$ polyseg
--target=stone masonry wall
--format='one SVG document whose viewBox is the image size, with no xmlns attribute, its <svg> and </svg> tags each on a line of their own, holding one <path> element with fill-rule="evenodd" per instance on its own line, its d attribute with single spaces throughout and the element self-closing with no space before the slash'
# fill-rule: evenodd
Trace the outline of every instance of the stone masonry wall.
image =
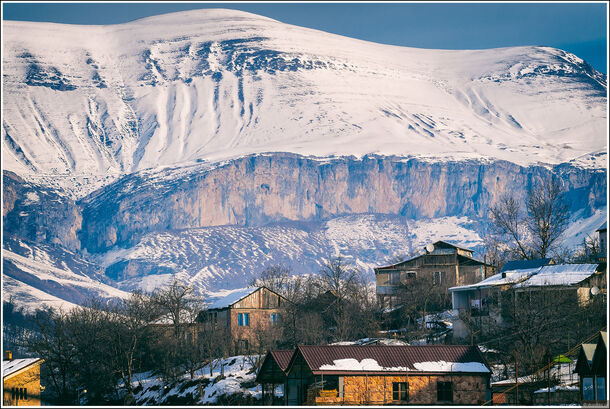
<svg viewBox="0 0 610 409">
<path fill-rule="evenodd" d="M 339 404 L 347 405 L 369 404 L 378 405 L 382 404 L 405 403 L 393 401 L 392 382 L 409 382 L 409 398 L 407 404 L 447 404 L 447 402 L 437 402 L 437 381 L 453 381 L 453 404 L 464 404 L 477 405 L 485 402 L 486 394 L 486 380 L 485 376 L 469 375 L 447 375 L 444 376 L 344 376 L 344 397 L 325 396 L 316 398 L 316 404 L 328 405 Z"/>
</svg>

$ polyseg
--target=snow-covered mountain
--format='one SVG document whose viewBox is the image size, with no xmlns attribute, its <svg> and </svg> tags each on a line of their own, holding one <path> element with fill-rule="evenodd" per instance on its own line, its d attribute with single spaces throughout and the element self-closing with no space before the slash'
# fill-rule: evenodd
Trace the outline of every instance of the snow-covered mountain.
<svg viewBox="0 0 610 409">
<path fill-rule="evenodd" d="M 429 50 L 381 45 L 298 27 L 240 11 L 207 9 L 157 16 L 119 25 L 89 26 L 4 21 L 2 140 L 3 177 L 4 269 L 34 271 L 19 257 L 32 258 L 31 254 L 7 245 L 6 240 L 59 249 L 47 261 L 49 272 L 65 259 L 80 258 L 104 270 L 109 285 L 151 287 L 165 274 L 186 276 L 203 290 L 242 286 L 267 263 L 286 262 L 300 272 L 316 272 L 321 257 L 341 252 L 367 270 L 397 253 L 403 254 L 432 237 L 422 226 L 445 226 L 434 238 L 481 247 L 489 206 L 507 190 L 521 197 L 531 184 L 552 173 L 563 181 L 575 216 L 570 237 L 579 237 L 605 215 L 607 185 L 607 78 L 575 55 L 547 47 L 515 47 L 485 50 Z M 338 223 L 343 226 L 339 237 L 329 233 Z M 62 294 L 41 284 L 36 290 Z"/>
</svg>

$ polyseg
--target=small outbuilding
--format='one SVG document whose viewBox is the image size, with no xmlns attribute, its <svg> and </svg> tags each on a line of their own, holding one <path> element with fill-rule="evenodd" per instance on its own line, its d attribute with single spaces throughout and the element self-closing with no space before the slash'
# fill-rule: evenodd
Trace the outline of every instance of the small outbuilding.
<svg viewBox="0 0 610 409">
<path fill-rule="evenodd" d="M 10 351 L 5 351 L 4 359 L 2 363 L 3 379 L 3 397 L 2 406 L 41 406 L 41 399 L 40 366 L 44 361 L 40 358 L 31 358 L 13 359 Z"/>
<path fill-rule="evenodd" d="M 601 331 L 598 336 L 597 343 L 587 343 L 581 345 L 576 365 L 575 372 L 580 376 L 579 384 L 580 398 L 582 403 L 599 403 L 607 400 L 607 332 Z"/>
<path fill-rule="evenodd" d="M 363 405 L 407 404 L 426 405 L 438 404 L 453 405 L 480 405 L 491 399 L 489 384 L 491 370 L 477 346 L 445 345 L 399 346 L 373 345 L 361 346 L 327 345 L 323 346 L 297 346 L 288 366 L 285 394 L 286 405 Z"/>
<path fill-rule="evenodd" d="M 285 384 L 287 379 L 286 372 L 292 356 L 295 350 L 270 350 L 265 356 L 256 377 L 256 382 L 262 385 L 262 405 L 272 405 L 278 402 L 276 391 L 279 387 L 281 390 L 282 402 L 284 399 Z"/>
</svg>

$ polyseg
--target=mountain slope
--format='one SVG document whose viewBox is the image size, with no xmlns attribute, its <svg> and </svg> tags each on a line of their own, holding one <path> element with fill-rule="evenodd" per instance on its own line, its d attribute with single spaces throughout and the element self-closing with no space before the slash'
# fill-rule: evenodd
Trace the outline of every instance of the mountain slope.
<svg viewBox="0 0 610 409">
<path fill-rule="evenodd" d="M 164 15 L 112 26 L 82 26 L 4 21 L 3 37 L 3 289 L 33 308 L 38 303 L 80 303 L 88 296 L 118 297 L 126 295 L 113 287 L 153 289 L 178 274 L 204 291 L 243 286 L 268 264 L 284 263 L 301 273 L 316 273 L 323 256 L 342 254 L 370 275 L 372 267 L 419 249 L 430 240 L 443 239 L 481 250 L 488 223 L 488 210 L 504 192 L 522 199 L 531 185 L 550 176 L 561 179 L 574 216 L 567 243 L 572 246 L 601 224 L 607 210 L 607 79 L 577 56 L 549 47 L 515 47 L 485 50 L 427 50 L 376 44 L 298 27 L 248 13 L 229 10 L 198 10 Z"/>
<path fill-rule="evenodd" d="M 69 189 L 86 193 L 95 179 L 163 165 L 181 165 L 199 160 L 216 161 L 262 152 L 291 152 L 314 156 L 379 154 L 444 158 L 499 158 L 522 164 L 541 162 L 558 163 L 605 151 L 606 77 L 572 54 L 542 46 L 462 51 L 428 50 L 381 45 L 293 26 L 243 12 L 224 10 L 199 10 L 159 16 L 113 26 L 79 26 L 5 21 L 3 73 L 5 106 L 3 128 L 3 168 L 49 180 L 49 175 L 75 177 L 86 186 L 77 187 L 72 179 L 66 182 Z M 603 157 L 592 164 L 599 167 Z"/>
</svg>

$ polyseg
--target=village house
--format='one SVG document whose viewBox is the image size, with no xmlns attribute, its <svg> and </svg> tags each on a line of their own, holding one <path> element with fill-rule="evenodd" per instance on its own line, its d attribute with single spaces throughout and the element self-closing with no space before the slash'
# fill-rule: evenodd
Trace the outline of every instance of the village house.
<svg viewBox="0 0 610 409">
<path fill-rule="evenodd" d="M 269 350 L 265 356 L 262 362 L 256 377 L 256 382 L 262 386 L 262 398 L 261 403 L 263 406 L 277 404 L 279 399 L 276 395 L 276 391 L 279 387 L 282 391 L 280 396 L 284 396 L 284 389 L 287 378 L 286 373 L 293 354 L 295 350 Z"/>
<path fill-rule="evenodd" d="M 268 330 L 279 324 L 282 318 L 282 309 L 288 301 L 283 297 L 265 287 L 257 287 L 255 288 L 245 288 L 231 291 L 225 296 L 213 302 L 202 314 L 203 320 L 207 323 L 217 325 L 221 328 L 227 330 L 230 335 L 230 341 L 234 346 L 235 354 L 247 353 L 254 347 L 261 332 Z"/>
<path fill-rule="evenodd" d="M 528 263 L 507 264 L 509 268 L 522 267 L 514 270 L 505 270 L 478 283 L 450 288 L 452 299 L 452 307 L 455 314 L 464 313 L 469 317 L 478 321 L 480 329 L 502 324 L 503 307 L 501 293 L 510 289 L 514 289 L 518 296 L 534 295 L 542 289 L 554 291 L 564 299 L 569 299 L 575 306 L 587 304 L 606 284 L 605 268 L 601 265 L 595 264 L 554 264 L 544 265 L 548 260 L 532 260 Z M 453 327 L 455 338 L 465 338 L 470 336 L 468 328 L 464 323 L 457 320 Z"/>
<path fill-rule="evenodd" d="M 298 346 L 293 353 L 287 368 L 284 392 L 285 405 L 362 405 L 406 404 L 429 405 L 433 404 L 480 405 L 491 398 L 489 383 L 491 371 L 477 346 L 435 345 L 409 346 L 368 345 L 364 346 L 326 345 L 322 346 Z M 278 373 L 271 364 L 262 368 L 258 379 L 272 379 L 265 371 Z"/>
<path fill-rule="evenodd" d="M 580 348 L 575 370 L 580 379 L 579 386 L 580 399 L 583 404 L 590 403 L 603 403 L 599 401 L 607 401 L 608 397 L 607 392 L 607 331 L 600 332 L 596 343 L 590 343 L 582 344 Z"/>
<path fill-rule="evenodd" d="M 399 303 L 397 294 L 402 286 L 412 284 L 417 277 L 429 277 L 435 285 L 445 290 L 453 286 L 471 284 L 483 280 L 495 272 L 495 267 L 481 261 L 474 259 L 472 250 L 443 241 L 438 241 L 425 247 L 425 254 L 391 265 L 375 268 L 377 300 L 384 306 L 391 307 Z"/>
<path fill-rule="evenodd" d="M 41 406 L 41 400 L 40 366 L 44 361 L 40 358 L 33 358 L 13 359 L 12 355 L 10 351 L 5 351 L 4 359 L 2 363 L 3 377 L 3 406 Z"/>
</svg>

